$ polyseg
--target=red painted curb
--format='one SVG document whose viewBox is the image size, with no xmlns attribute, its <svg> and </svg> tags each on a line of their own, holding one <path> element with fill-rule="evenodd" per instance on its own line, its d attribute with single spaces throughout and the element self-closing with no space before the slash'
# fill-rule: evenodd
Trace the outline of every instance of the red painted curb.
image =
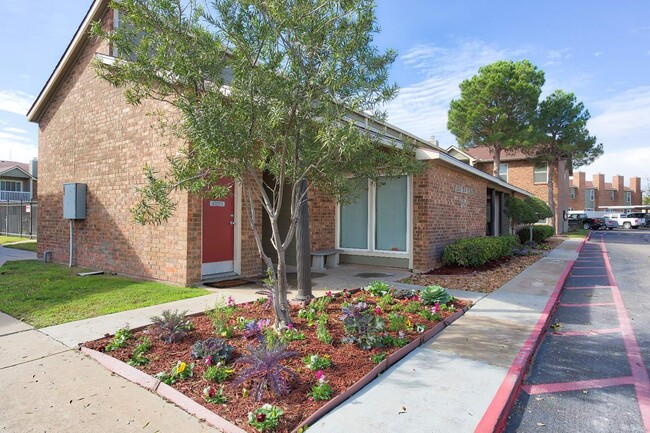
<svg viewBox="0 0 650 433">
<path fill-rule="evenodd" d="M 81 352 L 93 358 L 104 367 L 113 372 L 126 379 L 154 392 L 160 383 L 159 380 L 117 359 L 105 354 L 85 347 L 81 347 Z"/>
<path fill-rule="evenodd" d="M 577 253 L 579 254 L 587 241 L 588 241 L 591 235 L 591 232 L 589 232 L 587 236 L 583 239 L 576 250 Z"/>
<path fill-rule="evenodd" d="M 575 262 L 573 260 L 568 262 L 555 287 L 535 327 L 517 355 L 496 394 L 473 433 L 488 433 L 501 432 L 505 426 L 506 416 L 514 403 L 522 382 L 524 374 L 547 327 L 553 311 L 558 301 L 564 283 L 567 278 L 572 267 Z"/>
<path fill-rule="evenodd" d="M 181 408 L 187 412 L 203 420 L 226 433 L 247 433 L 246 431 L 221 417 L 168 385 L 164 383 L 160 383 L 157 392 L 158 394 Z"/>
</svg>

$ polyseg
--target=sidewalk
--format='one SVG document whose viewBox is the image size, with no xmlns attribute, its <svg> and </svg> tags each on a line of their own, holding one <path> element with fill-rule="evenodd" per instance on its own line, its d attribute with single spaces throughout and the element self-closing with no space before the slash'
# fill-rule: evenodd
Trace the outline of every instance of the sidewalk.
<svg viewBox="0 0 650 433">
<path fill-rule="evenodd" d="M 503 381 L 515 357 L 535 326 L 560 276 L 569 262 L 577 257 L 578 240 L 567 240 L 548 256 L 538 261 L 497 291 L 489 295 L 452 291 L 452 295 L 473 300 L 476 305 L 438 336 L 409 355 L 368 386 L 309 428 L 309 432 L 389 432 L 393 431 L 430 432 L 444 431 L 473 432 Z M 0 417 L 0 431 L 17 432 L 43 431 L 52 432 L 110 431 L 131 432 L 213 432 L 217 431 L 137 385 L 115 376 L 93 361 L 72 348 L 85 341 L 98 338 L 127 324 L 132 327 L 148 324 L 149 318 L 167 308 L 200 312 L 212 306 L 219 296 L 233 296 L 239 303 L 259 297 L 251 289 L 221 289 L 216 294 L 36 330 L 0 312 L 0 381 L 6 385 L 0 396 L 0 406 L 10 417 Z"/>
</svg>

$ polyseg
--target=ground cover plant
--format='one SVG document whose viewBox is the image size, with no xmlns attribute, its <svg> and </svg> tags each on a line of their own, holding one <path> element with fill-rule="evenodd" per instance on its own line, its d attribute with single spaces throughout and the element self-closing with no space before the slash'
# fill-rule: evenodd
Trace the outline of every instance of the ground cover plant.
<svg viewBox="0 0 650 433">
<path fill-rule="evenodd" d="M 194 400 L 248 431 L 266 431 L 287 432 L 292 430 L 317 409 L 351 386 L 389 355 L 410 342 L 467 303 L 450 297 L 443 288 L 432 289 L 436 301 L 431 305 L 421 302 L 417 292 L 404 293 L 388 286 L 388 292 L 381 290 L 374 295 L 364 289 L 354 293 L 345 291 L 337 295 L 330 293 L 303 306 L 292 306 L 293 323 L 277 332 L 271 320 L 273 311 L 264 307 L 264 299 L 240 305 L 225 301 L 217 302 L 214 311 L 186 318 L 192 329 L 177 339 L 161 339 L 158 324 L 137 331 L 132 331 L 123 346 L 106 353 L 128 363 L 136 354 L 148 361 L 130 363 L 150 375 L 159 377 Z M 102 352 L 115 337 L 108 337 L 85 344 Z M 145 352 L 141 347 L 143 341 L 151 342 Z M 225 327 L 232 330 L 229 335 L 222 334 Z M 254 324 L 257 332 L 250 334 Z M 437 299 L 449 300 L 442 304 Z"/>
<path fill-rule="evenodd" d="M 155 282 L 139 281 L 128 278 L 110 275 L 104 275 L 80 277 L 75 274 L 88 270 L 76 268 L 71 269 L 62 265 L 31 260 L 6 262 L 0 269 L 0 310 L 13 317 L 39 328 L 163 303 L 205 295 L 209 293 L 205 288 L 185 288 Z"/>
</svg>

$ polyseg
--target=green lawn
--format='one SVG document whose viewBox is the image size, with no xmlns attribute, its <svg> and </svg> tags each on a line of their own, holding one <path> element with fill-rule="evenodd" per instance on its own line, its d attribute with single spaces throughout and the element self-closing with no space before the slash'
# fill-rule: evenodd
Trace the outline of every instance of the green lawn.
<svg viewBox="0 0 650 433">
<path fill-rule="evenodd" d="M 584 238 L 588 235 L 589 231 L 590 230 L 581 229 L 577 229 L 567 233 L 568 238 Z"/>
<path fill-rule="evenodd" d="M 29 238 L 25 237 L 5 236 L 0 236 L 0 245 L 3 245 L 8 243 L 19 242 L 30 240 Z"/>
<path fill-rule="evenodd" d="M 37 246 L 37 241 L 35 240 L 33 241 L 23 242 L 15 244 L 8 245 L 4 245 L 5 248 L 10 248 L 22 250 L 27 251 L 36 252 Z"/>
<path fill-rule="evenodd" d="M 128 310 L 204 295 L 210 293 L 202 288 L 185 288 L 155 282 L 137 281 L 128 278 L 106 275 L 80 277 L 75 274 L 86 270 L 75 268 L 71 269 L 58 264 L 29 260 L 8 262 L 0 268 L 0 311 L 22 320 L 36 327 L 43 327 Z"/>
</svg>

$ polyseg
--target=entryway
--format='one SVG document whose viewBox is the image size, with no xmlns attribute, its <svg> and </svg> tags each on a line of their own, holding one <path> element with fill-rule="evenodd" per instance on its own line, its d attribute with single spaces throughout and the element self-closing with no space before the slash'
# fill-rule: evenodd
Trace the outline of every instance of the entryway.
<svg viewBox="0 0 650 433">
<path fill-rule="evenodd" d="M 203 200 L 202 223 L 202 277 L 234 272 L 235 208 L 234 185 L 232 178 L 223 178 L 219 184 L 229 186 L 230 194 L 226 197 L 217 199 Z"/>
</svg>

